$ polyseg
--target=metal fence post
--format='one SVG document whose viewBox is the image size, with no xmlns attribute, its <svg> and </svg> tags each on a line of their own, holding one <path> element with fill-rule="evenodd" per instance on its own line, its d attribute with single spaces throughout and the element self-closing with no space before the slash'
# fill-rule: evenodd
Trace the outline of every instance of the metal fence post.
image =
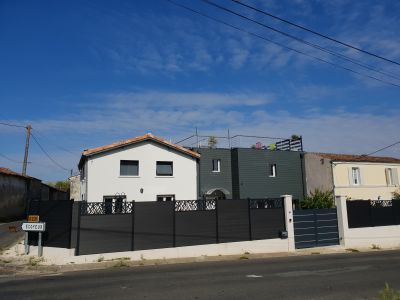
<svg viewBox="0 0 400 300">
<path fill-rule="evenodd" d="M 252 241 L 252 231 L 251 216 L 251 209 L 250 211 L 251 201 L 249 197 L 248 200 L 248 215 L 249 231 L 249 240 Z"/>
<path fill-rule="evenodd" d="M 134 240 L 135 230 L 135 200 L 133 200 L 132 203 L 132 213 L 131 211 L 132 217 L 132 225 L 131 242 L 131 251 L 134 251 L 135 247 L 134 249 L 134 242 L 135 238 Z"/>
<path fill-rule="evenodd" d="M 80 239 L 80 231 L 81 223 L 82 205 L 82 201 L 79 201 L 78 208 L 78 215 L 77 232 L 77 238 L 75 251 L 75 255 L 77 256 L 79 255 Z"/>
<path fill-rule="evenodd" d="M 216 242 L 218 245 L 219 241 L 219 229 L 218 214 L 218 204 L 219 200 L 217 199 L 215 200 L 216 216 Z"/>
<path fill-rule="evenodd" d="M 73 219 L 72 221 L 73 215 L 73 210 L 74 200 L 72 200 L 70 206 L 70 210 L 71 216 L 70 216 L 69 237 L 69 243 L 68 247 L 70 250 L 71 246 L 72 232 L 72 225 Z"/>
<path fill-rule="evenodd" d="M 173 247 L 176 247 L 176 222 L 175 218 L 176 214 L 175 208 L 176 204 L 175 199 L 173 201 Z"/>
</svg>

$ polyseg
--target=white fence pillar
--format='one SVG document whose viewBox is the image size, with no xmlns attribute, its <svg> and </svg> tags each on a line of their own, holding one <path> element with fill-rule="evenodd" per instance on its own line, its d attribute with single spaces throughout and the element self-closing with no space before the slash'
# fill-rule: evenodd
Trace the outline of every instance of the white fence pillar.
<svg viewBox="0 0 400 300">
<path fill-rule="evenodd" d="M 336 196 L 335 200 L 336 208 L 337 206 L 337 211 L 338 227 L 339 235 L 340 245 L 345 246 L 346 246 L 346 238 L 348 230 L 348 218 L 346 201 L 346 197 L 344 196 Z"/>
<path fill-rule="evenodd" d="M 292 195 L 284 195 L 280 196 L 282 197 L 284 201 L 285 219 L 286 228 L 288 235 L 288 251 L 295 251 L 294 229 L 293 218 L 293 212 Z"/>
</svg>

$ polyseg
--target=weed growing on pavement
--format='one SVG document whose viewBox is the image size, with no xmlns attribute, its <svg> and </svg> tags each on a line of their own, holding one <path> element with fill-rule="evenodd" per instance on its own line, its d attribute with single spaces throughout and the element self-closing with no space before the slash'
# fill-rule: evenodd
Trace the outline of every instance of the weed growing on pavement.
<svg viewBox="0 0 400 300">
<path fill-rule="evenodd" d="M 378 245 L 374 244 L 372 244 L 371 248 L 375 250 L 379 250 L 382 248 Z"/>
<path fill-rule="evenodd" d="M 390 287 L 388 283 L 385 283 L 385 287 L 381 290 L 379 292 L 379 299 L 382 300 L 400 300 L 400 291 L 398 290 L 396 290 Z"/>
</svg>

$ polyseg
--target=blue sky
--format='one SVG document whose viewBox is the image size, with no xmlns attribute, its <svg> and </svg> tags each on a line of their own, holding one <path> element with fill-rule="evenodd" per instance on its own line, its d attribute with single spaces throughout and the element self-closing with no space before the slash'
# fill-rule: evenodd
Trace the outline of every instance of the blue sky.
<svg viewBox="0 0 400 300">
<path fill-rule="evenodd" d="M 227 129 L 233 134 L 242 134 L 287 137 L 294 133 L 304 135 L 305 150 L 362 154 L 399 140 L 400 88 L 385 84 L 338 69 L 229 28 L 164 1 L 4 1 L 0 2 L 0 122 L 33 125 L 33 133 L 50 155 L 66 169 L 76 169 L 81 150 L 150 132 L 174 141 L 192 134 L 197 126 L 201 134 L 226 135 Z M 400 61 L 400 41 L 398 33 L 400 26 L 400 3 L 396 1 L 293 1 L 242 1 L 391 59 Z M 218 10 L 200 1 L 177 1 L 215 17 L 291 47 L 367 74 L 400 84 L 398 80 L 365 70 Z M 227 0 L 214 1 L 257 20 L 333 50 L 400 78 L 400 67 L 339 46 L 245 9 Z M 24 129 L 0 126 L 0 165 L 20 172 L 25 140 Z M 50 161 L 31 139 L 28 174 L 47 180 L 64 179 L 70 174 Z M 400 157 L 400 147 L 396 146 L 379 154 Z"/>
</svg>

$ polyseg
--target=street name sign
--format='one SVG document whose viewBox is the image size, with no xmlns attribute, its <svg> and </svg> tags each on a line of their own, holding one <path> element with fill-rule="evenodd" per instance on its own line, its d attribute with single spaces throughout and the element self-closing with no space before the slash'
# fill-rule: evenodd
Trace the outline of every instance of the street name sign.
<svg viewBox="0 0 400 300">
<path fill-rule="evenodd" d="M 23 223 L 22 226 L 22 230 L 25 231 L 31 231 L 40 232 L 44 232 L 46 228 L 46 223 L 44 222 L 40 222 L 38 223 Z"/>
</svg>

